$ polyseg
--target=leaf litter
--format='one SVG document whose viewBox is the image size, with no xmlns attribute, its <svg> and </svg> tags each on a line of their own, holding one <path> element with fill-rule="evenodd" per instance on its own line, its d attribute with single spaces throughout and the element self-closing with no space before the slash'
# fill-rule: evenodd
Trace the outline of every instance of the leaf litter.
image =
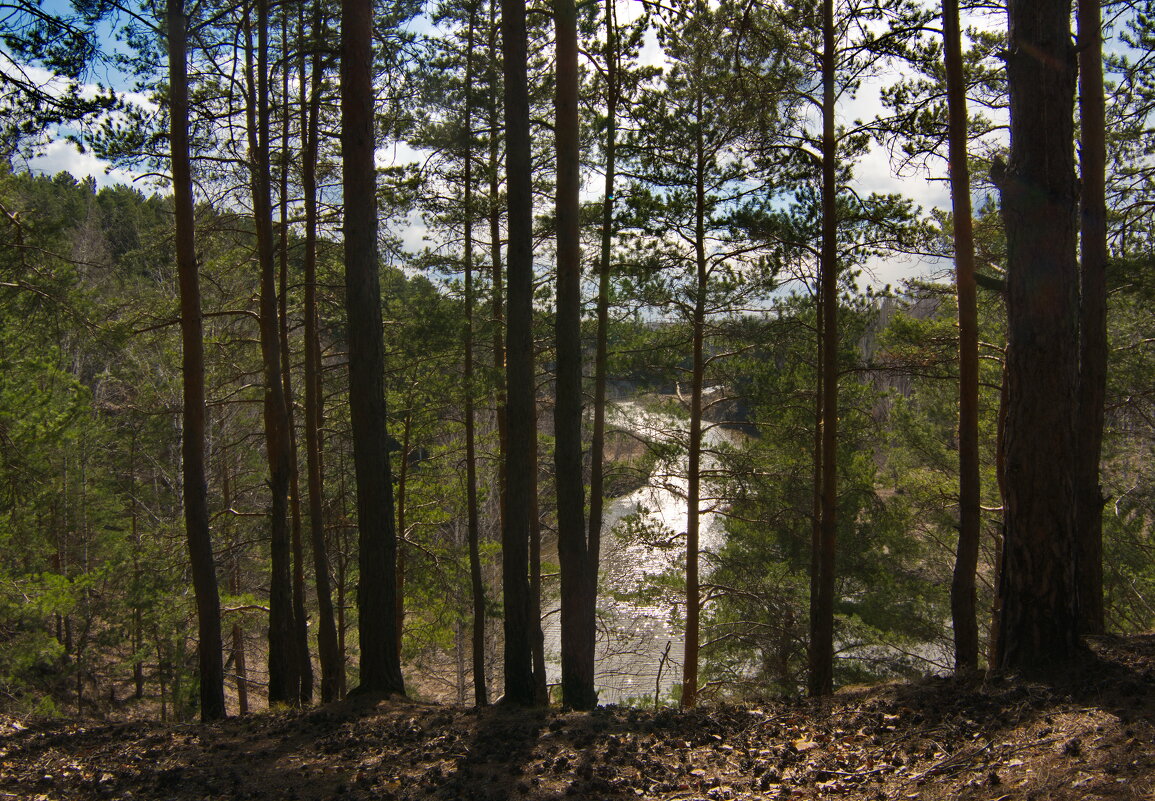
<svg viewBox="0 0 1155 801">
<path fill-rule="evenodd" d="M 0 800 L 59 801 L 404 801 L 444 799 L 454 801 L 657 799 L 684 801 L 778 799 L 1050 801 L 1103 799 L 1155 799 L 1155 634 L 1128 638 L 1095 638 L 1085 663 L 1064 681 L 1048 684 L 1019 681 L 1011 677 L 927 680 L 844 691 L 826 700 L 787 700 L 741 705 L 714 704 L 687 711 L 605 707 L 590 713 L 433 705 L 404 699 L 357 699 L 301 712 L 259 714 L 208 725 L 191 724 L 0 721 Z"/>
</svg>

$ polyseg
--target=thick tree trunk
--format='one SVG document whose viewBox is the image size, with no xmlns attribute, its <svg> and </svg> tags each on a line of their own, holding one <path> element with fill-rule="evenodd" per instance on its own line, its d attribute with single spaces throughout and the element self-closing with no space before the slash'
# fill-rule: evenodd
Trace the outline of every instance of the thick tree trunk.
<svg viewBox="0 0 1155 801">
<path fill-rule="evenodd" d="M 959 334 L 959 531 L 951 594 L 956 673 L 977 671 L 979 650 L 976 602 L 976 577 L 980 532 L 980 480 L 978 434 L 978 370 L 977 297 L 967 144 L 968 119 L 963 68 L 958 0 L 943 0 L 944 43 L 949 117 L 949 158 L 953 213 Z"/>
<path fill-rule="evenodd" d="M 189 110 L 186 45 L 187 23 L 182 0 L 168 0 L 167 10 L 170 105 L 170 130 L 176 247 L 181 316 L 183 397 L 182 470 L 185 521 L 198 621 L 198 655 L 201 719 L 206 722 L 226 717 L 219 597 L 209 524 L 205 470 L 205 419 L 206 415 L 201 303 L 195 245 L 193 193 L 188 138 Z"/>
<path fill-rule="evenodd" d="M 1075 438 L 1078 338 L 1078 285 L 1075 219 L 1078 207 L 1073 148 L 1073 111 L 1076 76 L 1068 0 L 1016 0 L 1010 6 L 1010 46 L 1007 61 L 1011 132 L 1010 161 L 1003 174 L 993 174 L 1000 188 L 1007 240 L 1008 398 L 1005 444 L 1007 490 L 1003 568 L 1000 583 L 999 667 L 1043 675 L 1060 669 L 1076 654 L 1078 621 L 1074 518 Z"/>
<path fill-rule="evenodd" d="M 579 142 L 577 14 L 574 0 L 554 0 L 556 59 L 555 113 L 557 186 L 556 192 L 557 288 L 555 327 L 556 365 L 554 420 L 558 541 L 561 593 L 561 663 L 563 704 L 574 709 L 592 709 L 598 704 L 594 681 L 595 606 L 591 598 L 586 531 L 582 439 L 581 269 L 580 228 L 580 155 Z"/>
<path fill-rule="evenodd" d="M 309 531 L 313 557 L 318 610 L 318 653 L 321 670 L 321 699 L 325 704 L 340 698 L 344 669 L 336 627 L 330 583 L 330 565 L 324 531 L 324 507 L 321 432 L 323 413 L 321 374 L 321 357 L 316 290 L 318 208 L 317 204 L 316 165 L 318 153 L 318 123 L 323 65 L 319 50 L 313 57 L 307 92 L 303 57 L 300 77 L 303 138 L 302 178 L 305 210 L 304 298 L 305 356 L 305 410 L 307 489 L 309 497 Z M 319 3 L 314 16 L 313 30 L 320 36 L 323 23 Z"/>
<path fill-rule="evenodd" d="M 822 68 L 823 94 L 822 119 L 822 208 L 821 285 L 819 301 L 822 307 L 822 333 L 821 386 L 822 403 L 821 460 L 821 511 L 816 559 L 817 577 L 811 629 L 809 691 L 812 696 L 829 695 L 833 689 L 833 619 L 837 525 L 836 514 L 837 502 L 838 346 L 839 338 L 838 311 L 837 185 L 836 180 L 837 145 L 835 125 L 835 79 L 836 53 L 833 14 L 833 0 L 822 0 L 823 45 Z"/>
<path fill-rule="evenodd" d="M 372 32 L 372 0 L 342 0 L 342 45 L 341 84 L 346 298 L 349 344 L 350 407 L 357 492 L 360 574 L 357 594 L 361 658 L 359 691 L 376 694 L 404 693 L 396 631 L 396 539 L 391 476 L 385 421 L 383 325 L 381 316 L 377 232 Z"/>
<path fill-rule="evenodd" d="M 531 650 L 531 599 L 528 578 L 529 563 L 528 546 L 535 464 L 533 457 L 535 433 L 533 426 L 535 396 L 532 341 L 533 268 L 531 159 L 527 63 L 526 7 L 517 0 L 502 0 L 502 50 L 504 55 L 508 232 L 508 305 L 506 343 L 507 425 L 508 432 L 505 518 L 503 522 L 503 546 L 505 702 L 529 706 L 535 703 Z"/>
<path fill-rule="evenodd" d="M 249 86 L 247 109 L 250 164 L 260 283 L 259 322 L 264 384 L 264 422 L 271 497 L 270 526 L 271 563 L 268 637 L 269 703 L 297 704 L 299 700 L 300 678 L 293 611 L 291 553 L 288 501 L 291 464 L 288 415 L 281 377 L 280 342 L 271 200 L 271 175 L 269 159 L 268 12 L 267 0 L 257 0 L 257 39 L 255 59 L 255 81 L 251 34 L 246 55 Z"/>
<path fill-rule="evenodd" d="M 1099 0 L 1079 0 L 1078 9 L 1081 205 L 1081 275 L 1078 409 L 1077 414 L 1078 462 L 1076 484 L 1076 535 L 1078 539 L 1078 590 L 1081 633 L 1102 634 L 1105 628 L 1102 581 L 1102 511 L 1105 500 L 1099 483 L 1108 351 L 1106 316 L 1106 286 L 1107 242 L 1105 186 L 1106 153 L 1101 14 Z"/>
</svg>

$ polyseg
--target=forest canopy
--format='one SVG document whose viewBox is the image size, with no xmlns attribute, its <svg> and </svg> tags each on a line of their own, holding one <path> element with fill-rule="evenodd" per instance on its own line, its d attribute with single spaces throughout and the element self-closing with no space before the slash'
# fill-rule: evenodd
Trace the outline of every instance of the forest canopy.
<svg viewBox="0 0 1155 801">
<path fill-rule="evenodd" d="M 995 670 L 1047 676 L 1070 666 L 1087 634 L 1148 632 L 1155 624 L 1153 343 L 1154 9 L 1145 1 L 1111 4 L 1026 0 L 1012 8 L 887 0 L 547 3 L 394 0 L 74 3 L 14 3 L 0 26 L 0 674 L 0 708 L 19 714 L 204 718 L 338 700 L 353 691 L 466 703 L 679 705 L 811 693 L 888 678 Z M 66 138 L 135 184 L 31 170 L 45 149 Z"/>
</svg>

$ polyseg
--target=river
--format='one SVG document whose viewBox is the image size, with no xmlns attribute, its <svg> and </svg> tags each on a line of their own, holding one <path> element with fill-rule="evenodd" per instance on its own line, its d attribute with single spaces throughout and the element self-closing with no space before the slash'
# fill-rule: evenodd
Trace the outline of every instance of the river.
<svg viewBox="0 0 1155 801">
<path fill-rule="evenodd" d="M 600 703 L 653 703 L 655 696 L 665 698 L 680 684 L 684 644 L 684 591 L 679 580 L 668 580 L 685 572 L 687 457 L 683 446 L 671 458 L 657 461 L 644 486 L 607 503 L 604 514 L 599 585 L 596 683 Z M 608 427 L 653 443 L 687 442 L 688 421 L 667 412 L 654 411 L 635 399 L 612 403 L 607 410 Z M 560 681 L 560 627 L 556 600 L 551 600 L 543 621 L 550 684 Z M 700 545 L 703 552 L 715 552 L 725 542 L 722 516 L 704 500 L 700 520 Z M 729 441 L 730 434 L 720 426 L 708 426 L 704 434 L 703 473 L 716 468 L 719 460 L 708 450 Z M 712 496 L 707 482 L 703 482 L 702 497 Z"/>
</svg>

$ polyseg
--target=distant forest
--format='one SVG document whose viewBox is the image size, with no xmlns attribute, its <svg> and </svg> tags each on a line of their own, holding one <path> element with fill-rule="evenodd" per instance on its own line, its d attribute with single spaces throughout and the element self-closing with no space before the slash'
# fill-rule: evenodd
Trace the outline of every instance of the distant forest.
<svg viewBox="0 0 1155 801">
<path fill-rule="evenodd" d="M 0 707 L 19 714 L 193 719 L 338 700 L 351 691 L 483 704 L 678 704 L 800 694 L 895 677 L 992 669 L 1043 677 L 1064 671 L 1086 634 L 1147 632 L 1155 623 L 1155 360 L 1155 216 L 1155 7 L 1026 0 L 1004 9 L 885 0 L 629 3 L 366 0 L 125 5 L 101 0 L 54 11 L 20 0 L 0 20 L 0 126 L 5 130 L 0 188 Z M 28 171 L 29 160 L 63 137 L 140 178 L 142 189 Z M 884 148 L 898 173 L 949 185 L 953 210 L 929 210 L 856 178 L 856 167 Z M 871 277 L 907 262 L 932 266 L 923 277 L 883 288 Z M 847 117 L 848 101 L 883 85 L 873 119 Z M 111 73 L 137 90 L 119 93 L 98 84 Z"/>
</svg>

